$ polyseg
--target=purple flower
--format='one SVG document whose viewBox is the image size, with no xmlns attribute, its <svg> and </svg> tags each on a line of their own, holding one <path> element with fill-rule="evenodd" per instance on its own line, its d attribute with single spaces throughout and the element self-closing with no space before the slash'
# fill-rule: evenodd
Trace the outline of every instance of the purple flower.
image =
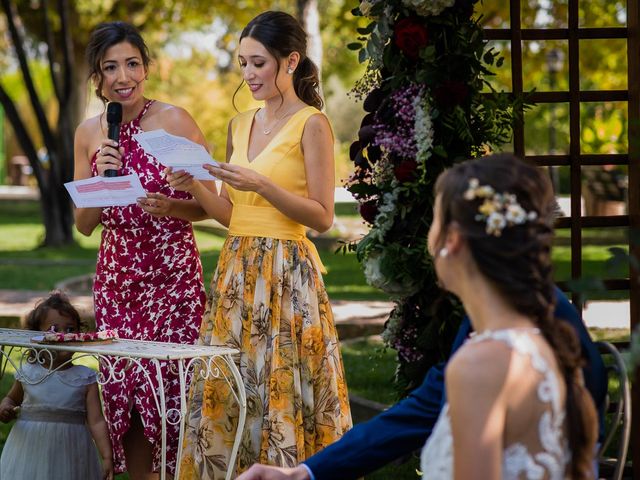
<svg viewBox="0 0 640 480">
<path fill-rule="evenodd" d="M 423 94 L 423 88 L 415 83 L 393 92 L 384 103 L 376 114 L 375 122 L 373 126 L 376 135 L 373 144 L 382 147 L 390 153 L 394 153 L 401 158 L 414 158 L 417 154 L 417 146 L 415 138 L 415 108 L 414 103 L 416 98 L 421 98 Z"/>
</svg>

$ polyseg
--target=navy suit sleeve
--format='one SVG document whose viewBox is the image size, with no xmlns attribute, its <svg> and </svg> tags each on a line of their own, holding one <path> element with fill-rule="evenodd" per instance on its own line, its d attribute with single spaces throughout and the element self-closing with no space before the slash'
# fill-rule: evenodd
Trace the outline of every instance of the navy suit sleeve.
<svg viewBox="0 0 640 480">
<path fill-rule="evenodd" d="M 338 441 L 330 445 L 304 462 L 312 471 L 316 480 L 355 479 L 423 446 L 431 432 L 439 415 L 442 406 L 445 402 L 444 373 L 445 363 L 430 368 L 421 386 L 412 392 L 409 396 L 367 422 L 355 426 Z M 584 370 L 586 385 L 592 395 L 599 410 L 604 403 L 607 385 L 606 374 L 602 360 L 586 329 L 578 313 L 561 291 L 557 289 L 558 299 L 555 316 L 572 324 L 576 330 L 587 365 Z M 465 315 L 452 348 L 451 355 L 463 344 L 471 329 L 469 320 Z"/>
<path fill-rule="evenodd" d="M 356 425 L 339 440 L 303 462 L 312 470 L 316 480 L 355 479 L 423 446 L 439 416 L 444 388 L 444 362 L 430 369 L 420 387 L 411 392 L 407 397 L 367 422 Z"/>
<path fill-rule="evenodd" d="M 440 363 L 429 369 L 422 384 L 407 397 L 367 422 L 356 425 L 338 441 L 330 445 L 304 462 L 312 471 L 316 480 L 332 480 L 338 478 L 344 480 L 355 479 L 369 472 L 374 471 L 388 463 L 423 446 L 434 427 L 445 399 L 444 369 L 446 363 Z M 469 319 L 465 317 L 460 326 L 452 348 L 452 354 L 463 344 L 470 331 Z"/>
</svg>

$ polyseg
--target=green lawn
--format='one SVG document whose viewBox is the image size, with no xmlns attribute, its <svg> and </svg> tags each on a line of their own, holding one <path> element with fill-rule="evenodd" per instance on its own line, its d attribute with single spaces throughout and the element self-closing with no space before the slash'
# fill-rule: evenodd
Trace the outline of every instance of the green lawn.
<svg viewBox="0 0 640 480">
<path fill-rule="evenodd" d="M 49 290 L 58 282 L 70 277 L 93 272 L 100 236 L 99 228 L 88 238 L 76 233 L 77 245 L 58 249 L 38 248 L 44 233 L 38 202 L 14 202 L 2 201 L 0 207 L 0 289 L 24 289 Z M 361 268 L 354 254 L 337 254 L 332 250 L 320 250 L 320 254 L 329 272 L 324 278 L 330 298 L 337 300 L 347 300 L 388 299 L 385 294 L 366 284 Z M 583 264 L 584 277 L 624 277 L 628 274 L 625 267 L 612 272 L 606 263 L 610 256 L 609 247 L 618 246 L 627 249 L 622 243 L 625 231 L 613 229 L 609 242 L 605 232 L 590 229 L 584 231 Z M 196 237 L 201 253 L 206 282 L 211 279 L 223 239 L 209 232 L 196 230 Z M 557 281 L 570 279 L 570 265 L 571 249 L 567 244 L 568 230 L 558 230 L 558 241 L 553 253 Z M 596 292 L 590 295 L 589 299 L 628 298 L 628 292 Z M 354 216 L 355 212 L 353 206 L 342 204 L 337 207 L 337 213 L 342 216 Z M 587 245 L 592 242 L 598 245 Z"/>
<path fill-rule="evenodd" d="M 0 289 L 18 289 L 49 290 L 59 281 L 75 276 L 95 272 L 95 261 L 100 240 L 99 228 L 89 237 L 85 237 L 76 232 L 75 237 L 77 244 L 63 248 L 38 248 L 44 233 L 38 204 L 34 202 L 0 202 Z M 360 300 L 369 299 L 384 300 L 388 298 L 384 293 L 366 284 L 361 268 L 353 253 L 345 254 L 337 254 L 332 250 L 320 250 L 320 255 L 328 271 L 325 281 L 330 298 L 338 300 Z M 206 283 L 211 279 L 223 241 L 222 237 L 196 228 L 196 240 L 201 253 Z"/>
</svg>

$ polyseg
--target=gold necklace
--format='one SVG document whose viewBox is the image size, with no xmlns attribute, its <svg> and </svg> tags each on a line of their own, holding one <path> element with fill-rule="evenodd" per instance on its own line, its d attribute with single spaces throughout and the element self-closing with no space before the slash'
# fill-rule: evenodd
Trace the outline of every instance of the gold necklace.
<svg viewBox="0 0 640 480">
<path fill-rule="evenodd" d="M 266 110 L 263 111 L 263 127 L 262 131 L 264 135 L 270 135 L 270 134 L 277 125 L 285 118 L 291 114 L 294 109 L 295 109 L 296 105 L 293 105 L 281 118 L 277 119 L 275 123 L 270 127 L 272 128 L 263 128 L 266 127 Z"/>
</svg>

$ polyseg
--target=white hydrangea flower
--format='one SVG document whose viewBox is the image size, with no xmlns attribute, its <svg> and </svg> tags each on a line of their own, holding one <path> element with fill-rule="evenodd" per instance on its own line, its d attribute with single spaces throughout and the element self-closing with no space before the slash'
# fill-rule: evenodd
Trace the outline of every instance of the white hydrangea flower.
<svg viewBox="0 0 640 480">
<path fill-rule="evenodd" d="M 369 16 L 371 11 L 371 10 L 375 4 L 379 2 L 381 0 L 362 0 L 360 3 L 359 9 L 364 16 Z"/>
<path fill-rule="evenodd" d="M 364 275 L 366 280 L 369 285 L 379 288 L 386 281 L 381 271 L 380 266 L 381 255 L 378 253 L 371 253 L 366 258 L 363 263 Z"/>
<path fill-rule="evenodd" d="M 416 11 L 416 13 L 422 16 L 437 16 L 445 9 L 454 5 L 455 0 L 402 0 L 403 5 Z"/>
<path fill-rule="evenodd" d="M 390 192 L 384 193 L 382 200 L 378 208 L 378 213 L 374 221 L 375 228 L 373 229 L 371 233 L 378 242 L 382 243 L 384 239 L 384 236 L 388 230 L 392 227 L 395 217 L 396 211 L 397 195 L 398 195 L 396 188 Z"/>
<path fill-rule="evenodd" d="M 387 345 L 391 347 L 395 342 L 401 330 L 401 308 L 397 308 L 393 310 L 386 323 L 385 328 L 381 335 L 383 342 Z"/>
<path fill-rule="evenodd" d="M 417 148 L 416 160 L 420 163 L 425 163 L 431 155 L 431 151 L 433 144 L 433 140 L 434 134 L 431 116 L 430 106 L 427 100 L 417 96 L 414 101 L 415 115 L 414 129 Z"/>
<path fill-rule="evenodd" d="M 505 216 L 501 213 L 497 212 L 493 212 L 486 220 L 486 232 L 491 235 L 500 236 L 502 230 L 506 225 L 506 221 Z"/>
<path fill-rule="evenodd" d="M 523 208 L 518 204 L 512 204 L 507 206 L 505 217 L 507 221 L 512 224 L 520 224 L 524 223 L 527 219 L 527 214 Z"/>
</svg>

